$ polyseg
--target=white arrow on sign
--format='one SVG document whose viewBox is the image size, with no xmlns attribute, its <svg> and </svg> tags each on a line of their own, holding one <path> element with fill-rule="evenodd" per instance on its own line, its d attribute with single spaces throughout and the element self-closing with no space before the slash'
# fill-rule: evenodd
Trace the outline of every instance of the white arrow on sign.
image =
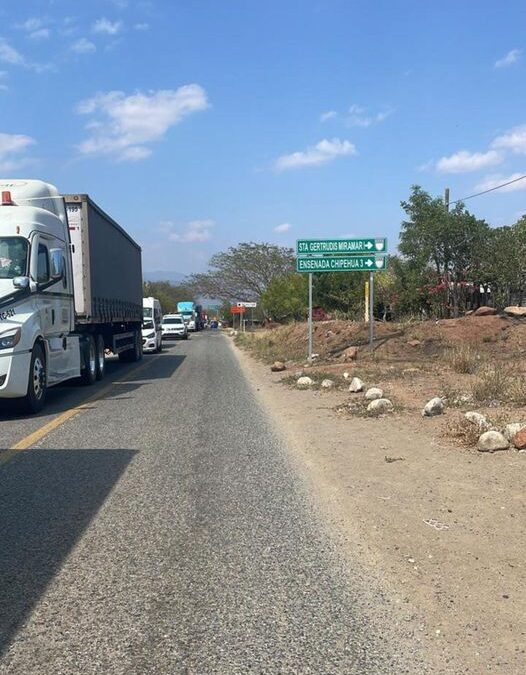
<svg viewBox="0 0 526 675">
<path fill-rule="evenodd" d="M 370 260 L 372 259 L 368 259 L 365 263 L 365 265 L 366 265 L 370 268 L 373 264 L 374 263 Z"/>
<path fill-rule="evenodd" d="M 371 242 L 369 240 L 365 245 L 366 248 L 370 250 L 370 249 L 374 247 L 373 246 Z"/>
</svg>

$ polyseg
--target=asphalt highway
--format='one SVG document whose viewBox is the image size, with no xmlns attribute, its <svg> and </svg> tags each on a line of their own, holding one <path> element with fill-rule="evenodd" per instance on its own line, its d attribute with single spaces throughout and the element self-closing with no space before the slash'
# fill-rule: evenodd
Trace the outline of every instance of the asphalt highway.
<svg viewBox="0 0 526 675">
<path fill-rule="evenodd" d="M 362 590 L 345 569 L 300 477 L 295 473 L 282 440 L 269 423 L 224 336 L 216 333 L 203 333 L 169 346 L 159 355 L 145 356 L 140 365 L 110 364 L 107 380 L 88 390 L 74 385 L 53 390 L 45 414 L 28 420 L 5 410 L 0 417 L 3 449 L 0 453 L 0 673 L 9 675 L 218 674 L 257 673 L 370 674 L 398 672 L 396 649 L 356 606 Z M 31 433 L 36 442 L 27 449 L 10 453 L 6 451 Z M 40 438 L 37 430 L 58 420 L 57 426 Z M 60 416 L 84 402 L 85 406 L 61 422 Z"/>
</svg>

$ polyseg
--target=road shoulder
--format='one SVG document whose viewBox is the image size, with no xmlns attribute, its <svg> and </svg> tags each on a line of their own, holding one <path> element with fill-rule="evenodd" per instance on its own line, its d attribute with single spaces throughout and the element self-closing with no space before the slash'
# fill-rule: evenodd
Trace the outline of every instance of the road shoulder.
<svg viewBox="0 0 526 675">
<path fill-rule="evenodd" d="M 525 461 L 515 454 L 481 455 L 448 446 L 439 434 L 439 425 L 432 420 L 410 425 L 402 414 L 379 420 L 355 417 L 351 419 L 337 415 L 333 410 L 346 394 L 294 390 L 280 382 L 283 374 L 275 373 L 232 344 L 244 371 L 280 433 L 285 437 L 293 460 L 309 485 L 351 564 L 365 565 L 383 588 L 394 609 L 388 621 L 405 622 L 417 641 L 421 641 L 435 672 L 468 672 L 523 673 L 525 665 L 525 591 L 522 583 L 525 505 L 521 476 Z"/>
</svg>

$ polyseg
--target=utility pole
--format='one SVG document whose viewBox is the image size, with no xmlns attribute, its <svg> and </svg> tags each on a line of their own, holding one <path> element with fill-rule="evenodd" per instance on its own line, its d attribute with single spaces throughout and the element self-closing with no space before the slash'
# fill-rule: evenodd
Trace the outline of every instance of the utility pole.
<svg viewBox="0 0 526 675">
<path fill-rule="evenodd" d="M 450 191 L 448 187 L 446 187 L 444 193 L 444 201 L 445 207 L 447 212 L 449 212 L 450 200 Z"/>
</svg>

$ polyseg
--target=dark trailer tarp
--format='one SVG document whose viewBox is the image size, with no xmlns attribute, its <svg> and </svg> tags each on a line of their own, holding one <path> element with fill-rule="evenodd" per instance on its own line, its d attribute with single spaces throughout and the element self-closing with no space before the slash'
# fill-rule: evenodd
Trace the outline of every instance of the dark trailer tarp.
<svg viewBox="0 0 526 675">
<path fill-rule="evenodd" d="M 73 254 L 72 252 L 76 314 L 78 323 L 142 322 L 142 277 L 141 248 L 123 229 L 85 194 L 64 195 L 66 204 Z"/>
</svg>

